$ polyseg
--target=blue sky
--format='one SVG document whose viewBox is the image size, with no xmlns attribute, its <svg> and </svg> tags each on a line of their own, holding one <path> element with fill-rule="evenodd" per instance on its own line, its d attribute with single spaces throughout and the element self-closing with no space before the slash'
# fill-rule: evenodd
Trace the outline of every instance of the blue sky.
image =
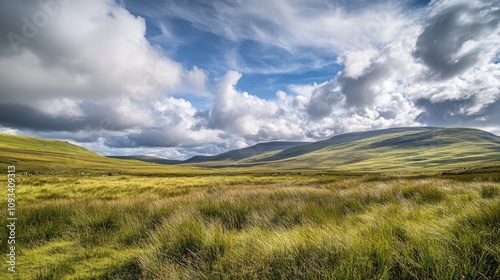
<svg viewBox="0 0 500 280">
<path fill-rule="evenodd" d="M 184 159 L 197 154 L 212 154 L 267 141 L 317 141 L 345 132 L 407 126 L 475 127 L 500 134 L 500 6 L 493 0 L 378 1 L 316 0 L 235 1 L 167 0 L 144 1 L 112 0 L 67 1 L 51 0 L 44 2 L 3 1 L 0 7 L 0 132 L 63 139 L 106 155 L 144 154 L 174 159 Z"/>
<path fill-rule="evenodd" d="M 238 70 L 244 75 L 237 85 L 241 90 L 253 92 L 258 96 L 264 98 L 274 98 L 277 90 L 286 90 L 288 85 L 299 84 L 320 83 L 333 77 L 344 67 L 336 62 L 336 55 L 331 53 L 324 53 L 313 48 L 305 48 L 300 52 L 304 54 L 302 58 L 282 48 L 266 45 L 256 40 L 248 40 L 235 41 L 220 35 L 198 28 L 192 23 L 184 19 L 175 17 L 170 18 L 160 14 L 152 16 L 149 12 L 150 7 L 144 7 L 140 1 L 127 1 L 123 3 L 131 12 L 146 19 L 147 25 L 146 36 L 150 42 L 159 46 L 168 55 L 188 68 L 196 66 L 207 70 L 211 78 L 220 77 L 229 69 Z M 172 36 L 176 38 L 175 43 L 162 35 L 162 25 L 167 25 Z M 158 1 L 157 5 L 161 5 L 162 1 Z M 196 5 L 192 3 L 187 5 Z"/>
<path fill-rule="evenodd" d="M 146 37 L 152 43 L 160 46 L 163 51 L 176 61 L 181 63 L 188 68 L 195 66 L 208 70 L 212 78 L 221 76 L 229 69 L 236 70 L 244 74 L 237 86 L 242 90 L 252 92 L 256 95 L 263 98 L 274 98 L 277 90 L 286 90 L 289 85 L 302 84 L 321 83 L 332 78 L 343 69 L 343 65 L 336 63 L 337 55 L 334 51 L 326 50 L 312 46 L 306 47 L 292 52 L 287 49 L 265 44 L 257 40 L 248 39 L 240 40 L 234 40 L 206 29 L 197 27 L 194 23 L 181 16 L 167 16 L 160 11 L 164 6 L 166 1 L 137 1 L 122 1 L 123 5 L 132 13 L 145 19 L 147 28 Z M 169 1 L 188 10 L 196 10 L 200 9 L 202 13 L 214 13 L 214 7 L 204 1 Z M 359 9 L 367 4 L 362 1 L 329 1 L 333 4 L 341 6 L 347 9 Z M 415 0 L 403 2 L 404 9 L 424 9 L 430 1 Z M 172 37 L 163 36 L 166 28 Z M 272 24 L 266 25 L 264 22 L 264 28 L 273 29 Z M 378 1 L 371 1 L 372 5 Z"/>
</svg>

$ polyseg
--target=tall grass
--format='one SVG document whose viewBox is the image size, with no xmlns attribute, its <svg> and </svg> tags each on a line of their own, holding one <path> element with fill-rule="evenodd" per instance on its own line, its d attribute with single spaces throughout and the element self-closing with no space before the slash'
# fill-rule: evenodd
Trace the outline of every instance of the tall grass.
<svg viewBox="0 0 500 280">
<path fill-rule="evenodd" d="M 293 175 L 264 177 L 233 176 L 154 178 L 124 176 L 109 178 L 82 178 L 41 176 L 23 181 L 18 187 L 18 237 L 19 259 L 17 276 L 23 279 L 314 279 L 500 279 L 500 199 L 497 182 L 489 180 L 457 180 L 435 177 L 408 179 L 393 177 L 326 177 Z M 1 253 L 6 254 L 6 229 L 0 231 Z M 6 264 L 2 262 L 1 269 L 6 272 Z"/>
</svg>

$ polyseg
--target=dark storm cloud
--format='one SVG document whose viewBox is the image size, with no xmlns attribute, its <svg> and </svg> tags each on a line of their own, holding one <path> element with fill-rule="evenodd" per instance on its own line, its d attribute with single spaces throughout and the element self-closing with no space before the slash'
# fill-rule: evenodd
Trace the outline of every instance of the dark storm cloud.
<svg viewBox="0 0 500 280">
<path fill-rule="evenodd" d="M 125 148 L 136 147 L 136 145 L 132 140 L 127 137 L 108 137 L 104 140 L 104 144 L 108 147 L 113 148 Z"/>
<path fill-rule="evenodd" d="M 500 10 L 492 8 L 493 4 L 491 3 L 485 7 L 479 8 L 466 4 L 457 5 L 446 8 L 433 17 L 418 38 L 414 53 L 414 57 L 420 60 L 429 68 L 430 74 L 434 79 L 447 79 L 462 74 L 476 64 L 480 57 L 481 47 L 477 47 L 470 50 L 465 53 L 455 57 L 467 41 L 476 40 L 495 31 L 499 24 L 500 20 Z"/>
<path fill-rule="evenodd" d="M 343 76 L 339 78 L 339 81 L 342 85 L 342 92 L 346 98 L 346 104 L 351 107 L 362 107 L 372 105 L 374 104 L 377 94 L 377 93 L 373 91 L 372 87 L 376 84 L 383 80 L 391 71 L 389 67 L 383 64 L 374 64 L 367 70 L 365 74 L 360 77 L 354 78 Z"/>
<path fill-rule="evenodd" d="M 471 99 L 463 100 L 451 100 L 439 102 L 432 102 L 427 99 L 420 99 L 415 102 L 415 105 L 425 110 L 425 111 L 418 116 L 417 120 L 428 125 L 435 126 L 460 126 L 464 118 L 471 118 L 471 116 L 467 116 L 460 114 L 460 109 L 466 106 L 470 106 L 475 102 Z"/>
<path fill-rule="evenodd" d="M 83 130 L 87 130 L 92 131 L 101 130 L 118 131 L 134 127 L 132 124 L 127 124 L 120 115 L 112 111 L 110 107 L 106 105 L 87 103 L 81 106 L 83 111 L 86 112 L 84 117 L 64 117 L 60 116 L 56 117 L 48 115 L 33 108 L 25 105 L 0 103 L 0 125 L 7 127 L 21 129 L 28 129 L 36 131 L 50 131 L 59 132 L 63 131 L 70 132 L 75 132 Z"/>
<path fill-rule="evenodd" d="M 496 126 L 500 121 L 500 100 L 488 105 L 479 113 L 470 115 L 462 112 L 462 109 L 472 106 L 477 101 L 472 98 L 468 99 L 438 102 L 432 102 L 426 99 L 421 99 L 416 102 L 416 105 L 421 108 L 425 109 L 425 112 L 418 116 L 417 120 L 427 125 L 432 126 L 455 127 L 464 126 L 479 127 Z"/>
<path fill-rule="evenodd" d="M 86 119 L 71 119 L 59 117 L 52 117 L 34 109 L 24 105 L 8 104 L 0 103 L 0 123 L 2 126 L 21 129 L 28 129 L 42 131 L 70 131 L 74 132 L 85 128 L 90 125 Z"/>
<path fill-rule="evenodd" d="M 319 119 L 327 116 L 331 114 L 333 110 L 333 106 L 341 102 L 342 98 L 339 92 L 334 92 L 335 85 L 333 80 L 322 85 L 314 90 L 312 94 L 311 99 L 307 107 L 307 112 L 312 119 Z"/>
<path fill-rule="evenodd" d="M 0 56 L 9 55 L 13 55 L 17 53 L 13 47 L 9 38 L 9 34 L 13 33 L 19 36 L 23 36 L 22 31 L 23 22 L 22 18 L 26 16 L 29 12 L 34 10 L 30 4 L 30 3 L 22 1 L 2 1 L 0 12 Z"/>
<path fill-rule="evenodd" d="M 167 132 L 163 130 L 157 129 L 150 129 L 138 135 L 133 135 L 129 136 L 129 138 L 133 144 L 133 146 L 159 147 L 173 147 L 177 146 L 182 142 L 181 135 L 177 134 L 175 131 Z"/>
<path fill-rule="evenodd" d="M 309 102 L 307 108 L 307 112 L 312 119 L 319 119 L 330 115 L 333 111 L 335 106 L 340 106 L 344 100 L 347 107 L 363 108 L 374 104 L 378 93 L 371 88 L 393 72 L 387 64 L 377 63 L 369 67 L 362 76 L 354 78 L 342 74 L 337 79 L 326 83 L 315 89 Z M 340 86 L 341 92 L 335 91 L 335 88 Z"/>
<path fill-rule="evenodd" d="M 43 63 L 52 63 L 61 58 L 63 54 L 52 43 L 52 48 L 47 48 L 48 44 L 43 40 L 50 40 L 50 38 L 38 35 L 45 34 L 49 31 L 52 19 L 58 16 L 61 8 L 67 1 L 48 0 L 42 1 L 32 1 L 2 1 L 0 12 L 0 55 L 14 55 L 19 53 L 26 48 L 37 54 L 39 57 L 44 59 Z"/>
<path fill-rule="evenodd" d="M 162 147 L 166 148 L 171 147 L 175 147 L 192 148 L 204 144 L 209 144 L 211 143 L 202 141 L 193 143 L 191 139 L 180 133 L 176 129 L 170 130 L 163 128 L 153 128 L 151 129 L 144 129 L 141 133 L 120 137 L 106 137 L 104 144 L 109 147 L 114 148 L 126 148 L 149 147 L 151 148 L 156 147 Z"/>
</svg>

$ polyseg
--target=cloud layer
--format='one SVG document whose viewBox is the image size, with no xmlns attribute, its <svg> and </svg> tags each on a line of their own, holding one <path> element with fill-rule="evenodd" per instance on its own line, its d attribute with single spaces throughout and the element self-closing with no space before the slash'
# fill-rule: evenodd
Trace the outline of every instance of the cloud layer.
<svg viewBox="0 0 500 280">
<path fill-rule="evenodd" d="M 174 19 L 181 20 L 204 32 L 235 43 L 228 48 L 225 62 L 208 69 L 173 59 L 161 44 L 153 45 L 148 37 L 147 19 L 130 12 L 128 6 L 111 0 L 95 1 L 51 1 L 34 2 L 9 1 L 0 3 L 0 123 L 1 131 L 34 134 L 46 137 L 68 139 L 100 152 L 110 154 L 149 154 L 171 158 L 185 158 L 198 153 L 216 153 L 264 141 L 283 140 L 317 140 L 342 132 L 400 126 L 472 126 L 500 133 L 500 54 L 500 8 L 495 1 L 434 1 L 424 8 L 413 8 L 405 3 L 377 1 L 365 5 L 360 1 L 332 4 L 321 1 L 272 1 L 267 3 L 216 1 L 163 1 L 155 9 L 152 26 L 163 26 L 164 40 L 172 40 L 173 45 L 183 47 L 167 29 Z M 296 71 L 313 62 L 318 67 L 334 64 L 342 65 L 342 70 L 331 72 L 331 78 L 318 83 L 292 84 L 270 97 L 239 89 L 238 84 L 245 74 Z M 268 51 L 258 64 L 247 65 L 240 53 L 252 51 L 241 47 L 245 41 Z"/>
</svg>

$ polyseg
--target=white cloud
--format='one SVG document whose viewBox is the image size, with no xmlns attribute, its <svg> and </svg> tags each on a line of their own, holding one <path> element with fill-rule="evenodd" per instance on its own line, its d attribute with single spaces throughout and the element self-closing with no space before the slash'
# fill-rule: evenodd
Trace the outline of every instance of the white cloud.
<svg viewBox="0 0 500 280">
<path fill-rule="evenodd" d="M 38 100 L 69 98 L 85 100 L 99 100 L 106 97 L 118 97 L 125 94 L 146 97 L 162 93 L 170 93 L 180 89 L 185 77 L 192 82 L 194 77 L 200 77 L 200 69 L 195 68 L 191 71 L 184 71 L 181 65 L 164 56 L 159 49 L 151 45 L 145 37 L 146 27 L 144 19 L 133 15 L 123 7 L 111 0 L 101 1 L 72 1 L 60 7 L 60 12 L 55 15 L 45 27 L 40 27 L 38 33 L 26 43 L 21 45 L 19 54 L 0 55 L 0 82 L 3 93 L 0 102 L 13 102 L 32 105 Z M 11 32 L 22 34 L 21 30 L 23 25 L 18 19 L 37 10 L 35 1 L 33 7 L 28 5 L 26 9 L 17 9 L 19 18 L 13 17 L 11 21 L 4 19 L 2 24 L 10 27 Z M 10 44 L 0 44 L 6 52 L 12 48 Z M 200 78 L 197 78 L 196 89 L 203 85 Z"/>
<path fill-rule="evenodd" d="M 218 71 L 225 71 L 229 68 L 247 74 L 253 73 L 268 74 L 299 72 L 305 69 L 321 69 L 333 63 L 332 56 L 349 51 L 361 51 L 371 48 L 375 49 L 399 38 L 405 29 L 421 14 L 421 10 L 406 10 L 403 3 L 392 1 L 379 1 L 373 2 L 345 1 L 335 2 L 319 0 L 305 1 L 296 1 L 280 0 L 263 2 L 254 0 L 233 2 L 221 1 L 185 1 L 163 0 L 161 15 L 156 15 L 157 27 L 161 27 L 166 18 L 180 18 L 189 22 L 196 28 L 212 33 L 234 43 L 227 47 L 223 60 L 224 66 Z M 252 53 L 248 49 L 239 47 L 251 42 Z M 271 61 L 264 57 L 272 52 Z M 251 56 L 254 51 L 258 56 Z"/>
<path fill-rule="evenodd" d="M 366 69 L 372 64 L 372 60 L 378 52 L 373 49 L 368 49 L 363 51 L 356 51 L 348 52 L 345 56 L 345 63 L 344 61 L 345 69 L 345 76 L 355 79 L 363 75 Z"/>
<path fill-rule="evenodd" d="M 393 2 L 369 4 L 369 8 L 363 9 L 349 9 L 349 5 L 343 5 L 316 0 L 306 2 L 277 0 L 268 2 L 246 1 L 235 3 L 214 2 L 204 5 L 186 2 L 187 7 L 184 4 L 172 1 L 165 1 L 164 13 L 190 21 L 196 26 L 201 29 L 216 33 L 234 41 L 249 39 L 293 51 L 302 46 L 327 49 L 336 52 L 358 48 L 364 49 L 374 44 L 381 44 L 392 41 L 408 23 L 407 19 L 402 16 L 403 8 Z M 210 13 L 206 13 L 206 9 L 210 9 Z"/>
<path fill-rule="evenodd" d="M 10 128 L 0 127 L 0 133 L 5 134 L 15 135 L 19 135 L 21 134 L 19 130 Z"/>
<path fill-rule="evenodd" d="M 499 31 L 498 5 L 491 1 L 433 1 L 427 10 L 406 10 L 399 5 L 379 2 L 362 7 L 355 1 L 349 4 L 331 4 L 318 0 L 305 2 L 280 0 L 267 2 L 243 1 L 231 4 L 219 1 L 199 5 L 188 2 L 166 1 L 164 15 L 183 18 L 197 27 L 238 43 L 247 40 L 257 43 L 275 64 L 255 66 L 242 61 L 237 46 L 225 57 L 238 71 L 228 71 L 211 86 L 209 75 L 214 69 L 204 70 L 194 65 L 190 70 L 166 56 L 160 47 L 152 45 L 145 37 L 145 20 L 132 14 L 122 6 L 110 0 L 96 1 L 71 1 L 27 42 L 22 44 L 18 53 L 13 52 L 9 41 L 0 41 L 0 124 L 13 124 L 25 129 L 47 131 L 39 135 L 87 142 L 87 147 L 109 154 L 147 154 L 171 158 L 184 158 L 200 153 L 216 153 L 264 141 L 283 140 L 317 140 L 343 132 L 401 126 L 450 124 L 450 119 L 457 120 L 453 125 L 472 125 L 498 132 L 500 101 Z M 269 99 L 259 97 L 257 92 L 247 92 L 238 88 L 242 73 L 287 73 L 300 71 L 307 62 L 309 68 L 321 68 L 336 61 L 346 67 L 329 80 L 310 84 L 292 84 Z M 14 9 L 13 15 L 0 18 L 0 30 L 22 34 L 22 16 L 35 14 L 38 7 L 17 1 L 0 4 Z M 182 97 L 184 93 L 194 93 L 211 102 L 198 108 Z M 164 25 L 159 40 L 172 39 L 175 35 L 170 26 Z M 23 115 L 14 119 L 7 114 L 16 110 Z M 15 133 L 20 131 L 0 127 L 0 131 Z M 297 59 L 291 61 L 282 52 Z"/>
<path fill-rule="evenodd" d="M 52 117 L 59 117 L 78 118 L 82 118 L 85 114 L 80 106 L 81 100 L 72 99 L 62 97 L 64 98 L 55 98 L 47 100 L 43 100 L 36 103 L 35 107 L 42 112 Z"/>
<path fill-rule="evenodd" d="M 278 109 L 274 103 L 257 97 L 246 92 L 238 92 L 235 87 L 238 81 L 242 77 L 241 73 L 233 71 L 229 71 L 224 77 L 219 80 L 214 92 L 214 107 L 211 113 L 210 119 L 212 127 L 240 135 L 248 135 L 257 134 L 262 127 L 268 125 L 268 120 L 276 115 Z"/>
<path fill-rule="evenodd" d="M 195 66 L 191 70 L 186 73 L 185 82 L 185 88 L 197 94 L 201 94 L 205 93 L 207 80 L 208 79 L 206 71 Z"/>
<path fill-rule="evenodd" d="M 169 147 L 176 147 L 174 146 L 189 147 L 211 143 L 215 143 L 221 141 L 220 135 L 221 131 L 212 129 L 207 129 L 203 124 L 205 120 L 197 115 L 198 111 L 193 107 L 191 103 L 185 100 L 172 97 L 167 97 L 162 100 L 154 101 L 152 111 L 154 115 L 154 123 L 149 126 L 143 126 L 141 133 L 132 134 L 129 138 L 133 140 L 130 146 Z"/>
</svg>

